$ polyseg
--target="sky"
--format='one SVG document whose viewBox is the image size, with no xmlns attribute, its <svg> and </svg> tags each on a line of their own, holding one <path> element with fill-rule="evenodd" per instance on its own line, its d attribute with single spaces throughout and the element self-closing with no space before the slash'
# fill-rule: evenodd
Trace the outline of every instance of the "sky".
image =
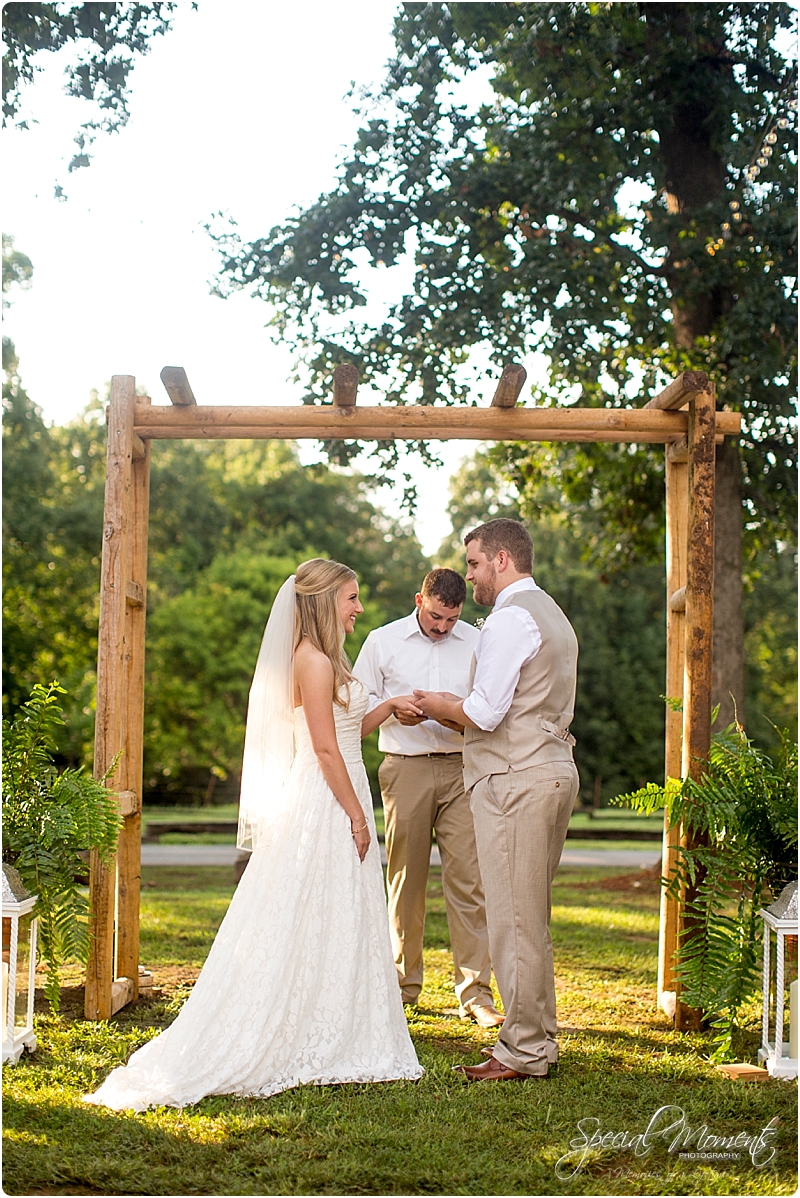
<svg viewBox="0 0 800 1198">
<path fill-rule="evenodd" d="M 333 185 L 337 165 L 351 143 L 359 122 L 346 95 L 352 86 L 379 84 L 393 49 L 391 30 L 397 4 L 379 0 L 304 4 L 300 30 L 294 5 L 202 0 L 197 11 L 181 0 L 171 32 L 156 39 L 131 76 L 130 122 L 121 132 L 96 138 L 91 167 L 66 174 L 77 128 L 95 113 L 63 93 L 65 57 L 53 54 L 24 95 L 22 115 L 35 121 L 28 130 L 4 132 L 5 192 L 4 230 L 34 263 L 33 286 L 14 295 L 3 325 L 17 347 L 22 384 L 50 423 L 73 420 L 113 374 L 133 374 L 158 404 L 167 400 L 158 376 L 164 364 L 185 367 L 199 404 L 290 404 L 301 400 L 297 386 L 288 381 L 293 365 L 289 350 L 270 341 L 267 306 L 240 293 L 225 301 L 209 293 L 218 258 L 203 225 L 218 211 L 234 216 L 244 238 L 262 235 Z M 415 528 L 426 552 L 433 553 L 450 530 L 446 510 L 448 476 L 478 443 L 459 441 L 436 445 L 444 464 L 439 470 L 410 465 L 420 495 Z M 374 302 L 385 303 L 407 283 L 409 270 L 401 265 L 381 278 Z M 377 493 L 377 500 L 393 514 L 399 513 L 400 486 Z M 314 443 L 303 442 L 302 461 L 316 460 L 320 452 Z M 488 377 L 479 402 L 488 402 L 495 384 Z M 59 202 L 53 192 L 58 181 L 69 197 Z M 489 87 L 485 78 L 476 82 L 475 99 Z"/>
</svg>

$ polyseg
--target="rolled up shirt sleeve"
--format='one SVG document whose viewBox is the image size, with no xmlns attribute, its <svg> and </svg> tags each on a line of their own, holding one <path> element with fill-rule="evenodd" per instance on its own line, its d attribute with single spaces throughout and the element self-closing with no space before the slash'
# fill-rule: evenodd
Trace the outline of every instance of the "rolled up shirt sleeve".
<svg viewBox="0 0 800 1198">
<path fill-rule="evenodd" d="M 483 731 L 493 731 L 503 719 L 510 707 L 522 667 L 536 656 L 542 645 L 541 631 L 533 618 L 523 607 L 513 605 L 494 612 L 482 630 L 476 651 L 476 666 L 472 690 L 463 703 L 464 714 Z"/>
<path fill-rule="evenodd" d="M 379 665 L 376 640 L 371 633 L 367 637 L 353 667 L 353 676 L 361 682 L 369 694 L 368 712 L 370 712 L 384 700 L 384 678 Z"/>
</svg>

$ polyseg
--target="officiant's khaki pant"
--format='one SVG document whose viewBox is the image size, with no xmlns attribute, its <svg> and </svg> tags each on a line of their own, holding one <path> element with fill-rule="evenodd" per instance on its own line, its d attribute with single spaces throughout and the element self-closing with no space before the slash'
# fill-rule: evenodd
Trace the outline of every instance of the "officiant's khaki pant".
<svg viewBox="0 0 800 1198">
<path fill-rule="evenodd" d="M 435 829 L 442 865 L 442 882 L 454 961 L 455 990 L 462 1012 L 471 1006 L 491 1004 L 491 968 L 483 889 L 479 871 L 472 814 L 464 789 L 461 753 L 426 756 L 387 755 L 381 765 L 379 775 L 386 822 L 388 902 L 391 939 L 403 1002 L 416 1003 L 423 984 L 423 937 L 432 833 Z"/>
<path fill-rule="evenodd" d="M 493 1055 L 507 1066 L 525 1074 L 542 1075 L 558 1059 L 556 1005 L 552 942 L 550 932 L 551 890 L 578 790 L 578 775 L 574 764 L 565 761 L 487 777 L 474 786 L 471 797 L 480 869 L 484 883 L 491 958 L 506 1016 Z"/>
</svg>

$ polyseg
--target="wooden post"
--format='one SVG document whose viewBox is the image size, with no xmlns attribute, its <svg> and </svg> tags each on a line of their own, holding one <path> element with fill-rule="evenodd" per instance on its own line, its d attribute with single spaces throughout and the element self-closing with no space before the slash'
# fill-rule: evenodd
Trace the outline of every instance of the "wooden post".
<svg viewBox="0 0 800 1198">
<path fill-rule="evenodd" d="M 340 363 L 333 372 L 333 406 L 339 408 L 353 408 L 357 401 L 357 391 L 359 380 L 359 372 L 356 366 L 350 363 Z"/>
<path fill-rule="evenodd" d="M 94 754 L 94 773 L 96 778 L 102 778 L 125 747 L 124 665 L 123 660 L 126 613 L 126 585 L 128 577 L 128 513 L 131 471 L 135 398 L 135 379 L 131 376 L 112 376 L 108 415 L 108 438 L 98 640 L 97 700 Z M 90 860 L 90 953 L 86 971 L 85 1018 L 93 1020 L 110 1018 L 112 1011 L 112 987 L 114 968 L 114 918 L 116 883 L 115 865 L 103 866 L 94 850 Z M 108 779 L 108 784 L 117 788 L 117 775 Z"/>
<path fill-rule="evenodd" d="M 139 920 L 141 853 L 141 810 L 142 804 L 147 560 L 149 513 L 150 447 L 147 443 L 144 457 L 133 461 L 131 477 L 129 561 L 126 595 L 124 662 L 125 666 L 125 751 L 120 765 L 119 780 L 124 796 L 121 800 L 121 813 L 124 817 L 117 858 L 117 974 L 132 981 L 130 1000 L 138 998 L 139 972 Z"/>
<path fill-rule="evenodd" d="M 682 701 L 684 688 L 685 638 L 685 593 L 687 560 L 688 466 L 684 455 L 674 452 L 674 446 L 668 446 L 665 453 L 666 492 L 667 667 L 666 672 L 666 694 L 668 699 Z M 680 899 L 668 897 L 662 888 L 660 911 L 658 977 L 658 1000 L 662 1010 L 672 1018 L 676 1012 L 677 986 L 675 979 L 674 956 L 677 947 L 680 916 Z M 668 703 L 666 713 L 665 742 L 665 779 L 681 777 L 682 757 L 682 711 L 674 710 Z M 680 826 L 670 830 L 665 812 L 662 858 L 662 876 L 671 879 L 677 862 L 681 833 Z"/>
<path fill-rule="evenodd" d="M 689 404 L 688 453 L 688 498 L 687 573 L 685 595 L 685 665 L 682 740 L 682 776 L 700 780 L 706 769 L 711 745 L 711 695 L 713 627 L 714 541 L 715 460 L 715 388 L 710 383 L 706 390 L 697 392 Z M 680 1030 L 692 1030 L 701 1027 L 702 1012 L 685 1006 L 678 996 L 675 1019 Z M 692 905 L 700 878 L 685 890 L 680 935 L 692 935 Z"/>
<path fill-rule="evenodd" d="M 181 407 L 196 406 L 196 400 L 189 382 L 185 369 L 181 367 L 173 367 L 165 366 L 160 373 L 161 380 L 173 404 Z"/>
<path fill-rule="evenodd" d="M 712 383 L 707 390 L 696 394 L 689 406 L 688 455 L 688 492 L 689 496 L 685 625 L 686 633 L 686 661 L 684 698 L 682 772 L 684 776 L 701 777 L 705 770 L 711 743 L 711 677 L 713 630 L 715 449 L 715 393 Z"/>
<path fill-rule="evenodd" d="M 499 382 L 491 402 L 493 407 L 508 408 L 515 408 L 523 386 L 527 376 L 527 372 L 523 366 L 516 364 L 508 364 L 504 368 Z"/>
</svg>

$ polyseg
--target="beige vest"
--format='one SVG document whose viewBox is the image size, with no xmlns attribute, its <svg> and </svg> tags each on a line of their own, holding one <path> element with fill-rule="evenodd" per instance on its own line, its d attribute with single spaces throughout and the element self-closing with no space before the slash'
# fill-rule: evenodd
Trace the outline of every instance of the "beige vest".
<svg viewBox="0 0 800 1198">
<path fill-rule="evenodd" d="M 515 592 L 503 606 L 517 605 L 529 612 L 538 626 L 542 636 L 542 646 L 532 661 L 522 667 L 510 708 L 494 731 L 488 732 L 466 726 L 463 758 L 465 787 L 469 789 L 488 775 L 501 774 L 547 763 L 573 761 L 574 738 L 568 730 L 574 713 L 578 648 L 576 636 L 567 618 L 552 598 L 542 590 Z M 473 656 L 470 687 L 474 678 L 476 660 Z"/>
</svg>

